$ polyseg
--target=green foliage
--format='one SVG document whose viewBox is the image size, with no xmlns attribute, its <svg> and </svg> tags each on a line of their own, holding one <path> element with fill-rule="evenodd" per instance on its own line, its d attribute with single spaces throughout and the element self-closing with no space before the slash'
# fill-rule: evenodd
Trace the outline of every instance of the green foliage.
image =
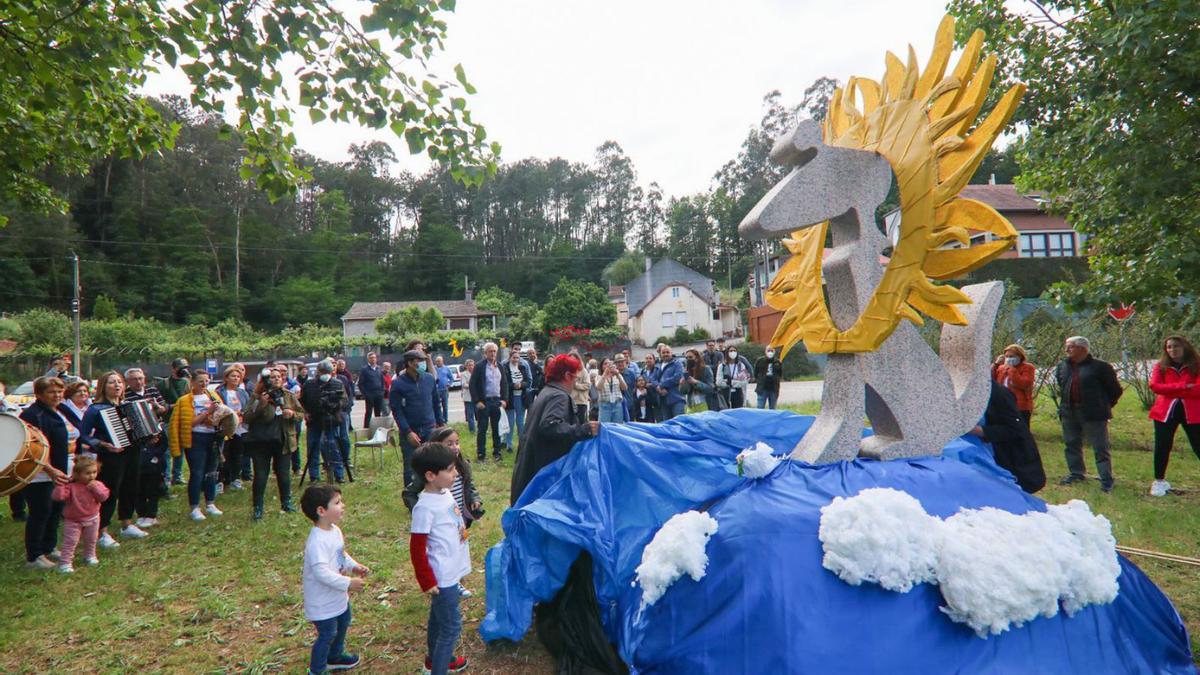
<svg viewBox="0 0 1200 675">
<path fill-rule="evenodd" d="M 53 352 L 62 353 L 74 344 L 71 329 L 72 323 L 70 317 L 64 314 L 45 309 L 33 309 L 11 317 L 21 326 L 18 340 L 21 349 L 27 350 L 37 345 L 48 345 Z"/>
<path fill-rule="evenodd" d="M 522 304 L 513 293 L 494 286 L 480 290 L 475 297 L 475 301 L 478 308 L 484 311 L 493 312 L 500 315 L 509 316 L 516 315 Z"/>
<path fill-rule="evenodd" d="M 620 326 L 609 326 L 592 329 L 588 336 L 592 341 L 610 345 L 624 339 L 627 339 L 627 331 L 626 327 Z"/>
<path fill-rule="evenodd" d="M 173 7 L 156 0 L 107 0 L 81 3 L 21 2 L 6 8 L 0 52 L 0 115 L 9 120 L 0 149 L 0 196 L 43 207 L 66 207 L 39 177 L 49 165 L 67 173 L 82 173 L 89 162 L 110 153 L 143 156 L 174 143 L 178 128 L 135 94 L 158 59 L 178 68 L 191 86 L 191 102 L 208 113 L 223 114 L 231 101 L 239 112 L 235 124 L 223 126 L 223 135 L 238 134 L 247 151 L 238 168 L 242 180 L 253 179 L 274 199 L 293 192 L 306 173 L 293 157 L 292 107 L 304 108 L 314 122 L 327 118 L 390 131 L 407 142 L 409 150 L 446 165 L 456 177 L 476 184 L 493 170 L 498 144 L 485 145 L 485 130 L 473 121 L 462 94 L 474 92 L 460 65 L 454 67 L 454 81 L 425 72 L 430 58 L 441 49 L 447 30 L 442 16 L 454 3 L 441 0 L 375 2 L 364 16 L 356 17 L 329 0 L 293 0 L 263 4 L 255 0 L 196 0 Z M 284 82 L 293 75 L 299 86 Z"/>
<path fill-rule="evenodd" d="M 21 336 L 21 325 L 15 319 L 5 318 L 0 318 L 0 340 L 19 340 Z"/>
<path fill-rule="evenodd" d="M 670 344 L 675 345 L 681 345 L 690 342 L 692 338 L 691 331 L 685 327 L 681 326 L 676 328 L 675 332 L 673 334 Z"/>
<path fill-rule="evenodd" d="M 1100 307 L 1118 301 L 1138 301 L 1139 309 L 1171 314 L 1179 297 L 1193 297 L 1200 280 L 1200 239 L 1194 235 L 1200 226 L 1200 165 L 1193 150 L 1200 145 L 1200 121 L 1195 104 L 1196 81 L 1200 73 L 1200 5 L 1191 0 L 1127 3 L 1092 0 L 1024 4 L 1021 8 L 992 0 L 951 0 L 948 10 L 959 18 L 958 35 L 961 39 L 978 27 L 988 32 L 988 49 L 999 52 L 998 80 L 1027 82 L 1029 89 L 1014 121 L 1029 127 L 1016 152 L 1022 169 L 1019 186 L 1043 192 L 1050 205 L 1090 239 L 1092 275 L 1081 283 L 1061 283 L 1055 288 L 1058 299 L 1072 307 Z"/>
<path fill-rule="evenodd" d="M 608 300 L 606 291 L 595 284 L 563 278 L 558 281 L 543 308 L 544 316 L 543 329 L 547 331 L 572 326 L 579 328 L 598 328 L 612 326 L 616 321 L 616 309 Z"/>
<path fill-rule="evenodd" d="M 632 251 L 625 254 L 605 267 L 601 279 L 611 285 L 620 286 L 627 284 L 645 272 L 645 265 L 647 258 L 644 254 Z"/>
<path fill-rule="evenodd" d="M 689 337 L 690 341 L 695 342 L 708 340 L 711 336 L 709 332 L 704 327 L 698 326 L 691 331 Z"/>
<path fill-rule="evenodd" d="M 440 311 L 433 307 L 423 310 L 416 306 L 410 306 L 403 309 L 390 311 L 375 321 L 376 332 L 394 342 L 398 342 L 411 336 L 436 332 L 444 328 L 446 323 L 444 317 Z"/>
<path fill-rule="evenodd" d="M 515 341 L 537 340 L 546 336 L 543 327 L 545 320 L 544 313 L 535 306 L 531 305 L 523 305 L 518 308 L 515 315 L 509 320 L 506 331 L 508 339 Z"/>
<path fill-rule="evenodd" d="M 1004 280 L 1007 284 L 1006 293 L 1021 298 L 1034 298 L 1039 297 L 1056 283 L 1065 282 L 1076 284 L 1084 283 L 1089 278 L 1087 258 L 1069 257 L 1067 258 L 1004 258 L 998 259 L 956 281 L 955 285 L 976 283 L 989 280 Z"/>
<path fill-rule="evenodd" d="M 106 295 L 100 294 L 96 299 L 93 305 L 92 312 L 92 318 L 101 321 L 108 321 L 115 320 L 118 315 L 115 303 Z"/>
</svg>

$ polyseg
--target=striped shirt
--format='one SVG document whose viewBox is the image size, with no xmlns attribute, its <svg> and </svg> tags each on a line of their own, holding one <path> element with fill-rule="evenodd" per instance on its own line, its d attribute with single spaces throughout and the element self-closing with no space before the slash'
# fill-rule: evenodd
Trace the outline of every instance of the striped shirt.
<svg viewBox="0 0 1200 675">
<path fill-rule="evenodd" d="M 617 375 L 607 379 L 607 381 L 600 379 L 597 385 L 599 402 L 604 403 L 615 403 L 623 400 L 623 394 L 620 388 L 621 380 L 621 376 Z"/>
<path fill-rule="evenodd" d="M 460 474 L 455 477 L 454 483 L 451 488 L 452 495 L 456 504 L 460 506 L 464 513 L 470 505 L 464 502 L 464 485 L 462 476 Z"/>
</svg>

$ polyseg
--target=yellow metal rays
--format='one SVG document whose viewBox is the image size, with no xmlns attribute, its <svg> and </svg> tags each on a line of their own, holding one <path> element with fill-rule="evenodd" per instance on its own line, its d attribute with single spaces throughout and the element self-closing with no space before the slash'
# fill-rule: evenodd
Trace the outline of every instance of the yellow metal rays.
<svg viewBox="0 0 1200 675">
<path fill-rule="evenodd" d="M 785 353 L 801 340 L 812 353 L 870 352 L 878 348 L 904 318 L 922 325 L 921 313 L 952 325 L 967 323 L 955 305 L 971 302 L 956 288 L 933 284 L 933 280 L 953 279 L 982 266 L 1008 249 L 1018 236 L 1012 225 L 989 205 L 957 196 L 1010 119 L 1026 89 L 1020 83 L 1009 89 L 989 115 L 968 134 L 986 98 L 995 67 L 994 54 L 979 60 L 984 33 L 977 30 L 969 39 L 957 65 L 949 75 L 945 75 L 953 45 L 954 19 L 947 15 L 938 27 L 933 52 L 922 74 L 910 46 L 906 62 L 888 52 L 884 77 L 878 82 L 856 76 L 833 94 L 824 129 L 825 144 L 876 152 L 888 160 L 898 184 L 901 207 L 901 232 L 881 281 L 861 315 L 847 331 L 837 330 L 822 295 L 821 258 L 828 222 L 796 232 L 783 242 L 792 254 L 766 292 L 767 302 L 785 313 L 771 341 Z M 942 248 L 950 242 L 969 245 L 968 229 L 990 231 L 998 240 L 966 248 Z"/>
</svg>

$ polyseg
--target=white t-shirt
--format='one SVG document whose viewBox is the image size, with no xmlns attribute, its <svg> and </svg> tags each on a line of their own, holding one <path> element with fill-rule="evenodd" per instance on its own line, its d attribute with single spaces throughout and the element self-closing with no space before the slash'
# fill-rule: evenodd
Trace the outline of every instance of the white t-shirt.
<svg viewBox="0 0 1200 675">
<path fill-rule="evenodd" d="M 194 416 L 198 417 L 205 412 L 211 403 L 210 397 L 206 394 L 198 394 L 193 396 L 192 400 Z M 191 431 L 205 433 L 216 433 L 210 422 L 205 422 L 198 424 L 193 424 Z"/>
<path fill-rule="evenodd" d="M 73 471 L 75 446 L 80 435 L 79 430 L 60 412 L 56 410 L 55 413 L 59 415 L 66 427 L 68 434 L 68 464 L 66 469 L 66 473 L 69 477 Z M 28 481 L 34 483 L 51 482 L 52 480 L 48 474 L 44 470 L 39 472 Z"/>
<path fill-rule="evenodd" d="M 428 534 L 427 555 L 439 587 L 449 587 L 457 584 L 471 570 L 468 544 L 465 538 L 466 531 L 461 513 L 449 489 L 437 493 L 426 491 L 421 492 L 412 513 L 411 532 L 415 534 Z"/>
<path fill-rule="evenodd" d="M 314 526 L 311 530 L 305 546 L 302 579 L 305 618 L 311 621 L 319 621 L 339 616 L 348 608 L 350 578 L 342 573 L 352 571 L 358 564 L 344 550 L 344 537 L 338 525 L 331 525 L 330 531 Z"/>
</svg>

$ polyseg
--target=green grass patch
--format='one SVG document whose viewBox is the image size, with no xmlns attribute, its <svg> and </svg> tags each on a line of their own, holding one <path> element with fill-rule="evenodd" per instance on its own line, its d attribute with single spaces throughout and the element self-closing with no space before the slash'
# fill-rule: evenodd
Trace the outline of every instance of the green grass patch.
<svg viewBox="0 0 1200 675">
<path fill-rule="evenodd" d="M 199 523 L 188 521 L 184 489 L 174 488 L 175 499 L 162 503 L 160 524 L 145 541 L 125 541 L 119 549 L 99 552 L 100 567 L 79 566 L 71 577 L 23 569 L 22 524 L 0 520 L 0 538 L 9 543 L 0 552 L 0 672 L 39 673 L 212 672 L 303 672 L 314 631 L 302 617 L 300 575 L 303 545 L 311 524 L 300 514 L 280 514 L 273 481 L 268 486 L 266 518 L 257 525 L 251 521 L 250 490 L 234 491 L 217 498 L 226 515 Z M 381 469 L 370 454 L 358 457 L 357 482 L 343 486 L 348 512 L 343 525 L 350 553 L 374 569 L 365 591 L 352 596 L 354 617 L 348 648 L 364 656 L 364 672 L 418 672 L 423 658 L 428 603 L 415 584 L 407 549 L 409 514 L 400 499 L 401 469 L 398 451 L 388 449 Z M 1044 400 L 1033 422 L 1051 484 L 1039 495 L 1054 504 L 1082 498 L 1111 520 L 1119 543 L 1200 558 L 1200 466 L 1181 434 L 1168 479 L 1185 492 L 1158 499 L 1147 496 L 1152 472 L 1152 426 L 1133 396 L 1126 396 L 1111 426 L 1117 484 L 1112 495 L 1101 494 L 1097 480 L 1062 488 L 1053 483 L 1066 472 L 1058 423 Z M 474 573 L 463 582 L 477 594 L 464 602 L 463 652 L 472 662 L 472 672 L 553 673 L 552 661 L 532 637 L 505 649 L 485 649 L 476 632 L 484 613 L 483 555 L 502 535 L 498 519 L 506 506 L 513 455 L 500 462 L 476 463 L 475 476 L 489 513 L 469 531 Z M 1133 560 L 1168 594 L 1188 625 L 1194 652 L 1200 651 L 1200 592 L 1195 583 L 1196 568 L 1137 557 Z M 459 424 L 465 454 L 474 457 L 474 437 Z M 803 414 L 816 414 L 819 403 L 784 407 Z"/>
</svg>

